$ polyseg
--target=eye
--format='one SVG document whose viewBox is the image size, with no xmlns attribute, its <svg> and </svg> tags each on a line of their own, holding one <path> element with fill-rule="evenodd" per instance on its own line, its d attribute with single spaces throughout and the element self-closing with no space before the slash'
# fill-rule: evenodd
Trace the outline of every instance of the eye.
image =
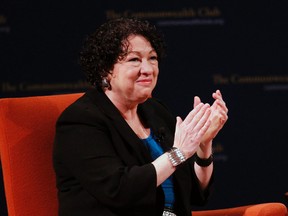
<svg viewBox="0 0 288 216">
<path fill-rule="evenodd" d="M 157 63 L 158 62 L 158 58 L 157 55 L 152 55 L 150 58 L 151 63 Z"/>
<path fill-rule="evenodd" d="M 155 56 L 151 56 L 150 59 L 153 60 L 158 60 L 158 58 L 155 54 Z"/>
<path fill-rule="evenodd" d="M 132 62 L 136 62 L 140 61 L 140 59 L 136 57 L 132 58 L 131 57 L 128 61 Z"/>
</svg>

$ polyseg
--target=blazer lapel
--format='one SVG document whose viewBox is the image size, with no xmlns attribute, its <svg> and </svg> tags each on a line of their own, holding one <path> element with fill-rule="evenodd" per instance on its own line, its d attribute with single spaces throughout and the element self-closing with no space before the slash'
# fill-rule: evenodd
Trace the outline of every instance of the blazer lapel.
<svg viewBox="0 0 288 216">
<path fill-rule="evenodd" d="M 148 100 L 146 104 L 146 102 L 143 104 L 139 105 L 138 110 L 139 115 L 144 123 L 153 131 L 154 139 L 160 144 L 164 151 L 168 151 L 172 147 L 173 143 L 173 139 L 174 132 L 170 130 L 167 124 L 167 122 L 164 122 L 162 118 L 161 119 L 157 113 L 157 108 L 153 107 Z"/>
<path fill-rule="evenodd" d="M 134 153 L 137 157 L 138 161 L 142 164 L 144 164 L 151 161 L 151 158 L 149 153 L 147 149 L 139 138 L 130 127 L 125 120 L 121 115 L 119 111 L 105 94 L 94 89 L 88 92 L 87 93 L 88 97 L 90 97 L 90 98 L 105 115 L 113 121 L 113 124 L 118 131 L 122 138 L 126 141 L 125 144 L 129 145 L 134 151 Z"/>
</svg>

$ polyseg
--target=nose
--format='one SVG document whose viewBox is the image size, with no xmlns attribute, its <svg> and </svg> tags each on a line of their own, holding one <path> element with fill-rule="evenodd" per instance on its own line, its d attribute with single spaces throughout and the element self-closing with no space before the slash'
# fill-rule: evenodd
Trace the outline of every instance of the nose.
<svg viewBox="0 0 288 216">
<path fill-rule="evenodd" d="M 149 61 L 145 59 L 146 60 L 142 60 L 141 66 L 141 70 L 140 72 L 144 74 L 149 74 L 153 73 L 154 67 L 153 69 L 153 65 Z"/>
</svg>

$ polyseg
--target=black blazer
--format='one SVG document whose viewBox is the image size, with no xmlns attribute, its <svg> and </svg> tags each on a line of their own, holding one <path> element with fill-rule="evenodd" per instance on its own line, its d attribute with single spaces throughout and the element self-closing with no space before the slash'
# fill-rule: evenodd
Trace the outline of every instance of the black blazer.
<svg viewBox="0 0 288 216">
<path fill-rule="evenodd" d="M 59 204 L 59 216 L 94 216 L 98 215 L 109 216 L 131 215 L 136 216 L 162 216 L 164 204 L 164 194 L 161 186 L 156 188 L 156 173 L 148 150 L 122 117 L 117 109 L 104 93 L 93 89 L 89 91 L 66 109 L 58 119 L 56 127 L 56 133 L 53 154 L 53 163 L 56 175 Z M 193 169 L 193 161 L 190 159 L 175 171 L 173 175 L 176 200 L 175 207 L 176 211 L 179 216 L 191 215 L 191 204 L 205 204 L 209 190 L 201 191 Z M 166 150 L 172 146 L 176 119 L 160 102 L 154 99 L 148 99 L 145 103 L 138 105 L 138 112 L 141 119 L 155 133 L 155 138 L 162 146 Z"/>
</svg>

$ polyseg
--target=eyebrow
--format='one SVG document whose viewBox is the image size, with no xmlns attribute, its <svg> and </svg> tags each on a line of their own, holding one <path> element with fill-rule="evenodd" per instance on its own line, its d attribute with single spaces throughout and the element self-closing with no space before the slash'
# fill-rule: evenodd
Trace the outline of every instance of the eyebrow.
<svg viewBox="0 0 288 216">
<path fill-rule="evenodd" d="M 140 55 L 138 54 L 141 54 L 141 51 L 135 51 L 131 50 L 133 51 L 128 51 L 127 54 L 128 55 L 132 53 Z M 150 54 L 154 52 L 157 54 L 158 53 L 154 50 L 156 49 L 151 49 L 153 50 L 149 51 L 149 55 Z"/>
</svg>

